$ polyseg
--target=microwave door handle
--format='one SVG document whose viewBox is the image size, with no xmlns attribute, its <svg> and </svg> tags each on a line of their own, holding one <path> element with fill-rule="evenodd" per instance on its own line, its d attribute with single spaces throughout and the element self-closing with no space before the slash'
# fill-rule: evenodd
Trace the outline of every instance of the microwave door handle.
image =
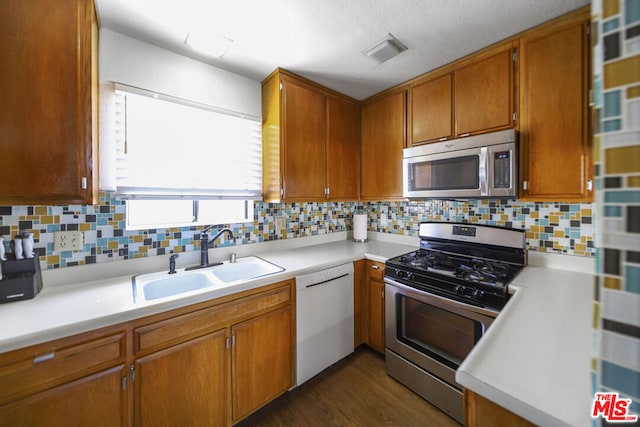
<svg viewBox="0 0 640 427">
<path fill-rule="evenodd" d="M 489 167 L 488 162 L 489 158 L 488 153 L 488 148 L 483 146 L 480 150 L 479 168 L 479 172 L 480 196 L 488 196 L 488 191 L 487 187 L 488 183 L 488 175 Z"/>
</svg>

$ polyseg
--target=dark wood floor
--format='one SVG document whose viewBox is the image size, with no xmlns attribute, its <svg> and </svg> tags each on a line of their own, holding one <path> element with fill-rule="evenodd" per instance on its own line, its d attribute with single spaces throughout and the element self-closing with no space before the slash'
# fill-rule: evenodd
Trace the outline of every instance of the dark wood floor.
<svg viewBox="0 0 640 427">
<path fill-rule="evenodd" d="M 354 353 L 300 386 L 290 391 L 237 425 L 242 427 L 265 426 L 269 427 L 282 426 L 392 426 L 405 427 L 409 426 L 460 427 L 459 424 L 386 374 L 383 356 L 365 347 L 359 347 Z"/>
</svg>

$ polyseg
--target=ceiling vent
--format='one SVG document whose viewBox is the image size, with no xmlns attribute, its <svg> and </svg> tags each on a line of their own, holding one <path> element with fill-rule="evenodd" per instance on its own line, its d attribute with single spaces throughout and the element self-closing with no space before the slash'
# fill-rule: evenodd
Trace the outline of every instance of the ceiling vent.
<svg viewBox="0 0 640 427">
<path fill-rule="evenodd" d="M 381 64 L 409 48 L 406 46 L 392 35 L 389 33 L 386 37 L 376 43 L 371 47 L 363 51 L 362 53 Z"/>
</svg>

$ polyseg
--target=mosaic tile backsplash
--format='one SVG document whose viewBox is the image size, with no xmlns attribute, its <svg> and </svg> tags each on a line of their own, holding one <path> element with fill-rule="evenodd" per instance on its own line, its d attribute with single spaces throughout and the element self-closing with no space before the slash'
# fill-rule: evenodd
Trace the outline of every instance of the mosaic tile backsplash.
<svg viewBox="0 0 640 427">
<path fill-rule="evenodd" d="M 236 245 L 316 235 L 352 230 L 352 213 L 367 212 L 369 216 L 369 231 L 417 236 L 419 222 L 429 220 L 464 222 L 493 225 L 525 229 L 529 250 L 588 256 L 594 256 L 592 204 L 521 203 L 517 201 L 485 200 L 468 201 L 365 202 L 293 203 L 283 204 L 255 202 L 253 223 L 227 224 L 238 237 Z M 98 205 L 40 206 L 22 206 L 0 207 L 0 236 L 14 236 L 20 231 L 29 230 L 35 233 L 35 248 L 43 267 L 47 269 L 197 250 L 199 246 L 199 231 L 202 227 L 187 227 L 129 231 L 125 230 L 125 202 L 115 198 L 113 193 L 101 192 Z M 84 250 L 75 252 L 69 251 L 53 252 L 54 231 L 79 230 L 84 233 Z M 275 217 L 287 217 L 286 229 L 275 230 Z M 232 241 L 221 241 L 218 246 L 233 245 Z"/>
</svg>

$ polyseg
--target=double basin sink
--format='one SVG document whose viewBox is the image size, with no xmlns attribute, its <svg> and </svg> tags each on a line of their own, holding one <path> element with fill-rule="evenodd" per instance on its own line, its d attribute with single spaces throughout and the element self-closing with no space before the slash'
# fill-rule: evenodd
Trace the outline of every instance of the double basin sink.
<svg viewBox="0 0 640 427">
<path fill-rule="evenodd" d="M 284 268 L 254 256 L 236 258 L 233 263 L 227 261 L 221 264 L 190 270 L 178 269 L 175 274 L 169 274 L 165 271 L 161 272 L 138 275 L 132 277 L 134 301 L 144 300 L 148 301 L 180 294 L 201 289 L 225 286 L 284 271 Z"/>
</svg>

